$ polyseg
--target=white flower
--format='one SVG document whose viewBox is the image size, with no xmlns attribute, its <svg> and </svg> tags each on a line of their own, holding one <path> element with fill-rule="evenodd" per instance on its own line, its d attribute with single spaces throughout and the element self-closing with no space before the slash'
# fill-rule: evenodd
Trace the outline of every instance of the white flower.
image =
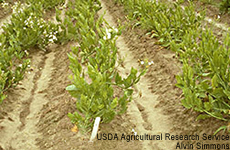
<svg viewBox="0 0 230 150">
<path fill-rule="evenodd" d="M 220 16 L 218 14 L 217 18 L 220 19 Z"/>
<path fill-rule="evenodd" d="M 109 29 L 108 32 L 113 32 L 113 30 L 111 29 Z"/>
<path fill-rule="evenodd" d="M 13 80 L 15 80 L 15 77 L 13 77 Z"/>
<path fill-rule="evenodd" d="M 111 39 L 111 33 L 107 33 L 107 38 L 110 39 Z"/>
<path fill-rule="evenodd" d="M 4 8 L 10 4 L 8 3 L 4 2 L 6 3 L 2 3 L 2 7 Z"/>
<path fill-rule="evenodd" d="M 27 56 L 29 54 L 27 50 L 23 51 L 26 53 Z"/>
<path fill-rule="evenodd" d="M 49 42 L 52 43 L 55 41 L 53 39 L 49 39 Z"/>
<path fill-rule="evenodd" d="M 26 27 L 23 27 L 24 30 L 26 30 Z"/>
<path fill-rule="evenodd" d="M 141 63 L 142 66 L 144 63 L 144 61 L 139 62 Z"/>
<path fill-rule="evenodd" d="M 57 41 L 57 37 L 55 36 L 53 36 L 53 40 Z"/>
<path fill-rule="evenodd" d="M 212 21 L 212 19 L 208 19 L 208 22 L 211 23 Z"/>
<path fill-rule="evenodd" d="M 19 67 L 22 67 L 22 64 L 19 64 Z"/>
<path fill-rule="evenodd" d="M 28 65 L 28 69 L 29 68 L 32 66 Z"/>
<path fill-rule="evenodd" d="M 118 29 L 113 26 L 114 27 L 112 27 L 115 32 L 118 32 Z"/>
<path fill-rule="evenodd" d="M 150 62 L 148 62 L 148 64 L 149 66 L 155 63 L 152 61 Z"/>
<path fill-rule="evenodd" d="M 111 39 L 111 33 L 109 33 L 113 31 L 110 29 L 108 30 L 106 27 L 106 36 L 103 37 L 104 41 L 105 40 Z"/>
<path fill-rule="evenodd" d="M 2 43 L 0 43 L 0 46 L 2 46 Z"/>
</svg>

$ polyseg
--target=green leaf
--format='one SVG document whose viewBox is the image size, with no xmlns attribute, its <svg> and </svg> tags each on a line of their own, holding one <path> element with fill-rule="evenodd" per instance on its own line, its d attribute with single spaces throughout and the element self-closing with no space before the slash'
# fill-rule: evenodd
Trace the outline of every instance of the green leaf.
<svg viewBox="0 0 230 150">
<path fill-rule="evenodd" d="M 114 98 L 110 106 L 113 110 L 114 109 L 116 108 L 118 104 L 118 100 L 116 96 L 115 100 Z"/>
<path fill-rule="evenodd" d="M 158 41 L 161 43 L 165 42 L 164 41 L 164 38 L 160 38 Z"/>
<path fill-rule="evenodd" d="M 218 79 L 216 75 L 216 74 L 212 77 L 211 84 L 212 82 L 212 87 L 215 88 L 218 86 Z"/>
<path fill-rule="evenodd" d="M 131 74 L 136 75 L 137 74 L 137 70 L 132 67 L 131 70 Z"/>
<path fill-rule="evenodd" d="M 120 75 L 118 74 L 120 73 L 117 73 L 115 79 L 116 84 L 120 85 L 121 83 L 122 85 L 122 79 Z"/>
<path fill-rule="evenodd" d="M 210 72 L 208 73 L 202 73 L 202 76 L 205 77 L 209 76 L 211 73 Z"/>
<path fill-rule="evenodd" d="M 214 134 L 215 136 L 219 131 L 223 130 L 225 131 L 223 131 L 224 133 L 227 128 L 227 126 L 222 126 L 216 130 Z"/>
<path fill-rule="evenodd" d="M 66 90 L 69 91 L 77 91 L 78 90 L 75 85 L 70 85 L 66 87 Z"/>
<path fill-rule="evenodd" d="M 226 96 L 224 90 L 223 92 L 223 88 L 215 88 L 211 94 L 214 98 L 218 99 L 222 98 Z"/>
<path fill-rule="evenodd" d="M 91 106 L 91 110 L 93 113 L 97 112 L 98 108 L 97 109 L 97 105 L 93 104 Z"/>
<path fill-rule="evenodd" d="M 98 106 L 98 109 L 103 109 L 105 106 L 102 104 Z"/>
<path fill-rule="evenodd" d="M 132 82 L 132 79 L 130 75 L 129 74 L 128 79 L 127 77 L 124 81 L 125 88 L 129 88 L 127 87 L 131 86 Z"/>
<path fill-rule="evenodd" d="M 206 111 L 210 111 L 212 108 L 212 104 L 209 102 L 205 102 L 204 105 L 204 107 Z"/>
<path fill-rule="evenodd" d="M 224 90 L 223 89 L 224 95 L 225 93 L 229 100 L 230 98 L 230 91 L 226 90 Z"/>
<path fill-rule="evenodd" d="M 206 114 L 201 114 L 195 119 L 198 120 L 210 118 L 210 116 Z"/>
<path fill-rule="evenodd" d="M 127 96 L 131 96 L 133 93 L 133 89 L 127 89 L 127 91 L 125 91 L 125 92 Z"/>
</svg>

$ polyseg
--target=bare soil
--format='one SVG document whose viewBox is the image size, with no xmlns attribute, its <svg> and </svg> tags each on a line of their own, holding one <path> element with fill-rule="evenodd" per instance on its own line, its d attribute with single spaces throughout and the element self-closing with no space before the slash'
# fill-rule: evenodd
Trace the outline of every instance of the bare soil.
<svg viewBox="0 0 230 150">
<path fill-rule="evenodd" d="M 75 41 L 64 45 L 53 45 L 48 48 L 46 52 L 36 49 L 30 51 L 31 63 L 31 68 L 19 86 L 11 90 L 7 93 L 8 97 L 3 103 L 0 108 L 0 150 L 23 150 L 27 149 L 38 150 L 84 150 L 88 149 L 95 150 L 107 150 L 111 149 L 116 150 L 138 150 L 143 149 L 163 150 L 167 149 L 171 150 L 175 149 L 176 141 L 132 141 L 128 142 L 124 140 L 97 140 L 91 143 L 89 141 L 90 134 L 83 134 L 70 131 L 74 126 L 67 117 L 67 113 L 76 111 L 75 105 L 75 101 L 64 88 L 70 84 L 68 77 L 71 73 L 69 67 L 69 61 L 67 55 L 70 51 L 70 47 L 76 45 Z M 120 56 L 125 58 L 124 64 L 124 68 L 119 68 L 120 73 L 124 76 L 128 73 L 131 67 L 140 68 L 138 61 L 146 58 L 150 61 L 154 61 L 153 65 L 149 67 L 149 70 L 137 86 L 138 91 L 135 92 L 134 99 L 129 105 L 127 113 L 121 116 L 117 116 L 113 121 L 107 124 L 101 124 L 99 133 L 117 133 L 120 138 L 123 133 L 131 136 L 133 128 L 139 134 L 157 134 L 164 133 L 189 135 L 194 134 L 200 135 L 204 133 L 211 134 L 224 123 L 215 119 L 210 119 L 199 121 L 195 121 L 198 114 L 181 106 L 180 102 L 182 91 L 175 86 L 176 81 L 175 76 L 181 72 L 181 65 L 174 53 L 156 44 L 157 39 L 152 39 L 146 35 L 146 31 L 139 28 L 132 29 L 132 27 L 127 25 L 128 20 L 125 19 L 126 14 L 123 10 L 122 6 L 116 5 L 110 0 L 104 0 L 102 3 L 103 9 L 100 14 L 107 10 L 105 18 L 111 25 L 116 26 L 119 22 L 126 27 L 123 32 L 122 36 L 118 39 L 117 44 Z M 222 145 L 223 141 L 216 141 Z M 196 141 L 190 141 L 191 143 Z"/>
</svg>

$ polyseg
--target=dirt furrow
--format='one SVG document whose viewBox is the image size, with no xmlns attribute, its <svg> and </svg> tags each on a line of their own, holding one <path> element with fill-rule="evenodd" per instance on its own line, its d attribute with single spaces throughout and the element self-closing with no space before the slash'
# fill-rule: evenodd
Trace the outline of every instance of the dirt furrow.
<svg viewBox="0 0 230 150">
<path fill-rule="evenodd" d="M 141 89 L 142 97 L 138 97 L 138 93 L 136 93 L 136 95 L 134 99 L 130 104 L 128 108 L 128 115 L 130 116 L 131 122 L 135 124 L 138 134 L 149 134 L 154 135 L 162 133 L 169 133 L 171 128 L 171 123 L 173 123 L 169 121 L 168 117 L 162 114 L 163 110 L 159 108 L 155 108 L 155 107 L 158 103 L 157 98 L 158 100 L 158 95 L 152 93 L 150 89 L 149 79 L 147 77 L 143 77 L 140 81 L 137 86 L 137 89 Z M 117 41 L 117 45 L 119 53 L 123 59 L 124 56 L 125 60 L 124 63 L 125 69 L 121 68 L 119 68 L 120 72 L 124 76 L 129 72 L 132 67 L 136 68 L 140 68 L 138 66 L 137 59 L 135 59 L 133 54 L 130 50 L 129 46 L 127 45 L 125 40 L 123 36 L 120 36 Z M 175 143 L 173 142 L 163 140 L 158 142 L 147 140 L 143 142 L 143 149 L 157 149 L 171 149 Z M 114 19 L 108 11 L 104 17 L 108 22 L 111 26 L 116 26 Z M 102 8 L 101 13 L 108 9 L 102 0 Z"/>
<path fill-rule="evenodd" d="M 15 109 L 7 115 L 10 117 L 4 119 L 0 124 L 2 128 L 0 133 L 4 138 L 0 139 L 1 146 L 5 149 L 13 149 L 17 150 L 32 149 L 34 150 L 39 149 L 36 145 L 36 139 L 40 137 L 40 135 L 37 130 L 36 124 L 37 124 L 39 120 L 40 112 L 44 105 L 47 103 L 46 92 L 43 92 L 46 90 L 48 83 L 50 79 L 50 75 L 52 71 L 52 68 L 54 56 L 54 51 L 47 54 L 42 51 L 37 52 L 33 52 L 35 53 L 30 55 L 32 55 L 31 71 L 26 76 L 19 86 L 14 90 L 15 94 L 18 94 L 17 100 L 11 105 Z"/>
</svg>

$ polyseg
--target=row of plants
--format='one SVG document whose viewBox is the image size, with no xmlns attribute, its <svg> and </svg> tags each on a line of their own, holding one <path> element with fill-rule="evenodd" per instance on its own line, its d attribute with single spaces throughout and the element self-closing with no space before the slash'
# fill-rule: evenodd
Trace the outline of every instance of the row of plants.
<svg viewBox="0 0 230 150">
<path fill-rule="evenodd" d="M 189 109 L 192 109 L 201 113 L 196 119 L 203 119 L 211 117 L 221 120 L 226 121 L 226 125 L 219 128 L 216 133 L 221 129 L 229 130 L 230 112 L 230 73 L 229 69 L 230 65 L 230 55 L 229 50 L 230 42 L 230 38 L 229 34 L 226 34 L 223 42 L 218 41 L 217 37 L 214 35 L 210 29 L 204 30 L 199 29 L 198 32 L 189 32 L 184 39 L 184 42 L 180 45 L 176 46 L 174 45 L 172 49 L 178 49 L 182 51 L 181 56 L 183 63 L 183 74 L 177 76 L 177 86 L 183 90 L 184 96 L 182 100 L 182 105 Z"/>
<path fill-rule="evenodd" d="M 140 26 L 146 29 L 148 33 L 151 37 L 155 37 L 159 39 L 159 44 L 164 44 L 162 45 L 166 47 L 169 46 L 171 41 L 175 41 L 180 44 L 182 38 L 186 33 L 187 32 L 191 30 L 196 30 L 201 24 L 201 22 L 204 18 L 204 12 L 201 12 L 201 14 L 197 16 L 195 12 L 195 9 L 191 2 L 190 6 L 185 7 L 185 11 L 181 8 L 179 3 L 173 3 L 173 6 L 168 7 L 168 4 L 164 3 L 157 2 L 154 0 L 150 1 L 134 0 L 129 0 L 125 1 L 121 0 L 115 0 L 115 3 L 121 3 L 124 5 L 124 9 L 127 11 L 129 19 L 134 20 L 135 20 L 134 28 L 136 26 L 142 25 Z"/>
<path fill-rule="evenodd" d="M 30 67 L 30 61 L 27 56 L 28 56 L 30 50 L 34 48 L 39 48 L 45 50 L 46 46 L 51 43 L 58 42 L 61 35 L 59 30 L 60 26 L 49 21 L 44 20 L 43 17 L 44 13 L 43 13 L 45 9 L 43 3 L 39 2 L 35 4 L 36 3 L 26 3 L 22 4 L 19 2 L 12 7 L 13 11 L 11 18 L 9 23 L 5 23 L 2 27 L 3 31 L 0 35 L 0 96 L 0 104 L 6 97 L 6 91 L 10 88 L 15 86 L 22 80 L 25 73 L 28 67 Z"/>
<path fill-rule="evenodd" d="M 153 37 L 157 37 L 160 44 L 169 48 L 174 51 L 179 55 L 179 59 L 183 62 L 183 73 L 177 76 L 177 86 L 182 89 L 183 93 L 182 105 L 187 108 L 201 113 L 196 119 L 203 119 L 211 117 L 221 120 L 226 121 L 226 124 L 219 128 L 216 133 L 222 129 L 229 130 L 230 114 L 230 69 L 229 71 L 230 63 L 230 53 L 229 51 L 230 37 L 227 33 L 223 41 L 219 41 L 209 28 L 204 29 L 200 26 L 204 18 L 204 13 L 197 17 L 192 3 L 183 10 L 178 6 L 179 4 L 175 2 L 173 6 L 170 7 L 162 2 L 135 0 L 129 0 L 125 1 L 121 0 L 115 0 L 115 2 L 122 4 L 132 20 L 135 19 L 138 24 L 149 31 L 148 33 Z"/>
<path fill-rule="evenodd" d="M 75 27 L 77 34 L 74 35 L 79 46 L 72 47 L 72 52 L 68 54 L 70 62 L 70 68 L 73 74 L 70 77 L 72 84 L 65 89 L 76 99 L 76 112 L 67 114 L 74 124 L 76 124 L 79 129 L 84 132 L 88 132 L 92 129 L 94 121 L 96 117 L 101 117 L 101 123 L 109 123 L 117 115 L 123 114 L 127 109 L 127 104 L 131 101 L 133 92 L 133 86 L 139 81 L 141 76 L 146 72 L 146 68 L 141 71 L 132 68 L 128 76 L 122 78 L 117 69 L 119 65 L 117 55 L 116 40 L 121 31 L 122 26 L 117 29 L 109 25 L 103 18 L 103 16 L 98 16 L 97 13 L 101 7 L 99 0 L 76 0 L 68 4 L 68 10 L 66 13 L 66 20 L 72 19 L 72 24 L 70 21 L 66 21 L 67 29 L 68 31 L 64 34 L 73 34 Z"/>
</svg>

